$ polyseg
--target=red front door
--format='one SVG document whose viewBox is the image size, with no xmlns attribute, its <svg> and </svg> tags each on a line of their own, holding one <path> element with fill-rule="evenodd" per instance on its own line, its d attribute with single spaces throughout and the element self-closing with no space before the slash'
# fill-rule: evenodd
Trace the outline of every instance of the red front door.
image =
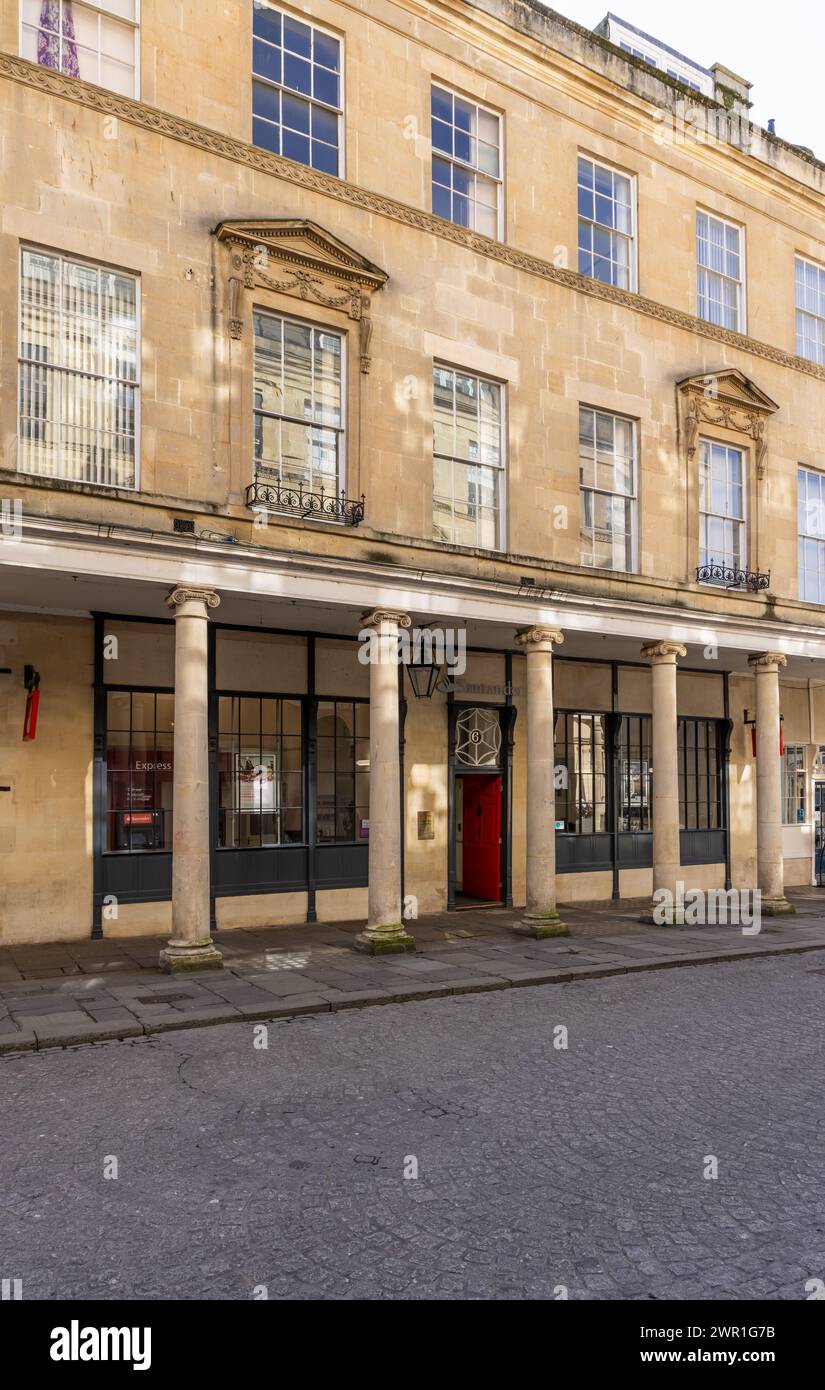
<svg viewBox="0 0 825 1390">
<path fill-rule="evenodd" d="M 463 854 L 463 876 L 462 889 L 465 894 L 487 901 L 500 902 L 501 775 L 473 775 L 463 776 L 462 850 Z"/>
</svg>

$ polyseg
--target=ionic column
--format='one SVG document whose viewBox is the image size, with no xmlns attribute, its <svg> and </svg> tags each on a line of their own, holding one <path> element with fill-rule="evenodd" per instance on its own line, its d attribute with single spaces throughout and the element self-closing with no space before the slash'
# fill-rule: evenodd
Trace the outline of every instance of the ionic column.
<svg viewBox="0 0 825 1390">
<path fill-rule="evenodd" d="M 415 950 L 414 938 L 404 930 L 401 899 L 401 834 L 399 746 L 399 628 L 409 628 L 411 620 L 406 613 L 377 608 L 362 615 L 362 627 L 372 631 L 365 649 L 369 656 L 370 679 L 370 777 L 368 875 L 368 921 L 366 930 L 355 938 L 356 947 L 372 954 Z"/>
<path fill-rule="evenodd" d="M 525 920 L 515 928 L 536 938 L 567 934 L 567 929 L 559 918 L 556 907 L 555 861 L 555 825 L 554 726 L 552 662 L 553 646 L 563 643 L 563 634 L 555 629 L 536 626 L 522 631 L 515 638 L 526 654 L 527 724 L 527 814 L 526 909 Z"/>
<path fill-rule="evenodd" d="M 642 646 L 641 656 L 651 664 L 652 705 L 652 814 L 653 846 L 653 894 L 665 889 L 670 895 L 671 910 L 677 900 L 677 883 L 680 871 L 680 819 L 678 773 L 677 666 L 677 658 L 686 656 L 686 648 L 676 641 L 663 641 Z M 657 899 L 658 906 L 662 907 L 662 899 Z"/>
<path fill-rule="evenodd" d="M 175 616 L 174 766 L 173 783 L 172 936 L 160 953 L 160 969 L 171 972 L 222 967 L 223 961 L 210 936 L 210 838 L 208 736 L 208 671 L 207 656 L 208 610 L 219 606 L 219 596 L 211 589 L 179 587 L 170 592 L 166 601 Z"/>
<path fill-rule="evenodd" d="M 756 775 L 757 829 L 757 885 L 762 894 L 761 911 L 767 915 L 778 915 L 796 910 L 785 899 L 782 827 L 782 766 L 780 752 L 780 708 L 779 671 L 787 665 L 787 658 L 781 653 L 767 652 L 749 657 L 749 664 L 755 675 L 756 693 Z"/>
</svg>

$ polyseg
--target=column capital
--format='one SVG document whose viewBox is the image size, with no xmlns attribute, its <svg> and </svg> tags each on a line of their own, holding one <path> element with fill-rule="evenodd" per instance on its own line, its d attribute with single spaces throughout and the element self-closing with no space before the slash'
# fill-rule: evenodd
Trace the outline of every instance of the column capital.
<svg viewBox="0 0 825 1390">
<path fill-rule="evenodd" d="M 560 645 L 564 642 L 564 635 L 559 629 L 537 625 L 520 631 L 516 635 L 516 643 L 527 650 L 546 651 L 552 652 L 553 647 Z"/>
<path fill-rule="evenodd" d="M 209 609 L 214 609 L 218 607 L 221 600 L 217 592 L 209 588 L 193 586 L 177 586 L 170 591 L 165 600 L 167 606 L 177 613 L 184 605 L 191 602 L 202 603 Z"/>
<path fill-rule="evenodd" d="M 381 607 L 364 612 L 361 617 L 361 627 L 378 627 L 384 622 L 393 622 L 400 628 L 407 629 L 411 627 L 411 618 L 406 612 L 396 609 Z"/>
<path fill-rule="evenodd" d="M 779 671 L 787 665 L 787 656 L 781 652 L 767 652 L 749 655 L 748 663 L 754 672 L 762 671 L 764 672 Z"/>
<path fill-rule="evenodd" d="M 675 660 L 686 656 L 686 647 L 677 641 L 669 640 L 664 640 L 656 642 L 644 644 L 641 649 L 642 658 L 654 664 Z"/>
</svg>

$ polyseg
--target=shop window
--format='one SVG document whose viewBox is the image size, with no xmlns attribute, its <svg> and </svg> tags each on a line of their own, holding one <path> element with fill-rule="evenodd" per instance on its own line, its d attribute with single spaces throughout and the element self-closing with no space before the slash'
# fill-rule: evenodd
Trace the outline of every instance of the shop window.
<svg viewBox="0 0 825 1390">
<path fill-rule="evenodd" d="M 618 751 L 617 778 L 618 829 L 623 832 L 651 831 L 652 827 L 651 802 L 651 720 L 649 716 L 626 715 L 621 718 L 617 738 Z"/>
<path fill-rule="evenodd" d="M 172 850 L 173 762 L 173 721 L 174 699 L 172 693 L 135 689 L 109 690 L 107 694 L 106 766 L 106 851 L 128 853 Z"/>
<path fill-rule="evenodd" d="M 787 825 L 804 824 L 807 817 L 807 794 L 805 760 L 805 750 L 803 745 L 788 744 L 785 749 L 783 764 L 783 822 Z"/>
<path fill-rule="evenodd" d="M 369 703 L 364 701 L 323 700 L 318 702 L 316 731 L 317 799 L 317 843 L 356 843 L 369 839 L 369 786 L 370 764 L 369 727 Z"/>
<path fill-rule="evenodd" d="M 302 713 L 300 700 L 225 695 L 219 696 L 218 801 L 218 846 L 247 849 L 304 842 L 304 822 Z"/>
<path fill-rule="evenodd" d="M 717 720 L 682 718 L 677 725 L 680 814 L 681 829 L 719 829 L 723 826 L 721 765 Z"/>
<path fill-rule="evenodd" d="M 606 748 L 605 717 L 599 714 L 574 714 L 558 713 L 555 724 L 555 814 L 556 830 L 564 833 L 585 834 L 599 833 L 608 830 L 606 799 Z"/>
</svg>

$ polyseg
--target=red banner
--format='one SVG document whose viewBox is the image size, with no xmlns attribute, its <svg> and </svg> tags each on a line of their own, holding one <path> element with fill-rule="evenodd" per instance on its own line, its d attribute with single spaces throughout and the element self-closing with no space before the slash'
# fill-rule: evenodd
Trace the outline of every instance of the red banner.
<svg viewBox="0 0 825 1390">
<path fill-rule="evenodd" d="M 757 742 L 756 725 L 755 722 L 751 724 L 752 757 L 756 758 L 757 754 Z M 784 756 L 785 751 L 784 734 L 784 730 L 782 721 L 780 721 L 779 734 L 779 753 L 781 757 Z"/>
<path fill-rule="evenodd" d="M 23 730 L 23 741 L 30 741 L 35 739 L 36 735 L 40 693 L 39 689 L 35 688 L 27 696 Z"/>
</svg>

